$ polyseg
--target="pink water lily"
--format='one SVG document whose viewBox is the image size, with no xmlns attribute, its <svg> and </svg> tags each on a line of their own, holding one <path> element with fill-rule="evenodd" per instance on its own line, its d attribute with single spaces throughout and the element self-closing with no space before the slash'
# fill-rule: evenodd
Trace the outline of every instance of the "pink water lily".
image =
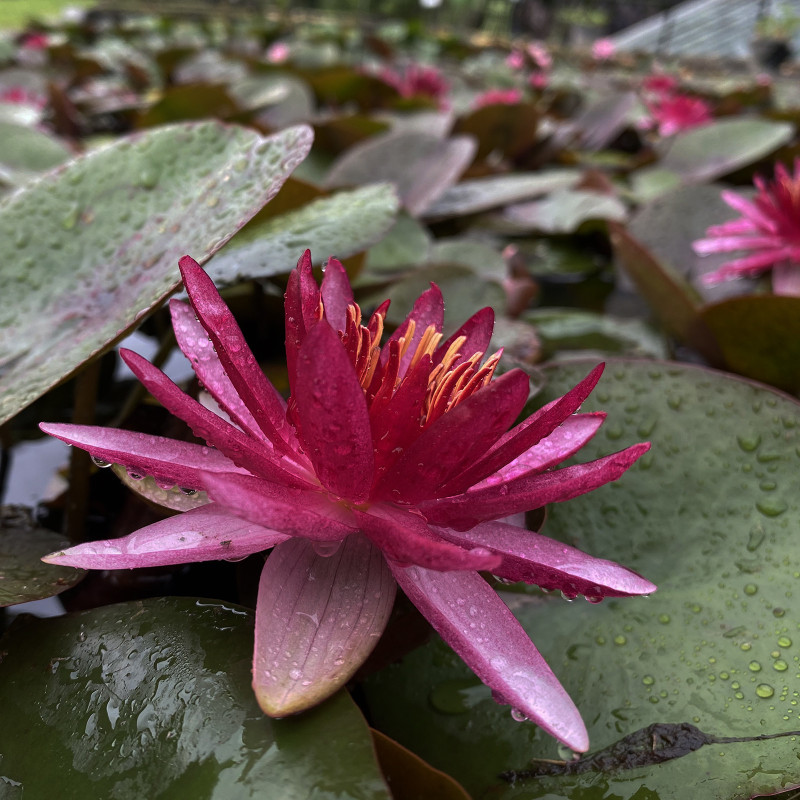
<svg viewBox="0 0 800 800">
<path fill-rule="evenodd" d="M 484 359 L 494 323 L 491 309 L 481 310 L 442 343 L 443 299 L 435 285 L 421 295 L 405 322 L 380 346 L 388 300 L 364 323 L 342 264 L 332 259 L 318 288 L 307 251 L 290 277 L 286 297 L 286 353 L 291 394 L 287 404 L 265 377 L 209 277 L 189 256 L 179 262 L 191 305 L 173 299 L 171 309 L 177 341 L 224 417 L 186 395 L 159 370 L 129 350 L 121 356 L 153 395 L 209 446 L 118 430 L 63 424 L 42 424 L 44 431 L 89 451 L 95 459 L 125 465 L 134 481 L 149 474 L 161 485 L 183 486 L 198 506 L 119 539 L 86 543 L 46 557 L 52 563 L 104 570 L 240 557 L 272 548 L 261 575 L 256 611 L 253 686 L 262 709 L 274 717 L 308 709 L 343 685 L 368 655 L 387 623 L 397 583 L 442 636 L 501 700 L 577 751 L 588 749 L 588 735 L 577 709 L 513 615 L 478 571 L 594 599 L 651 593 L 656 588 L 641 576 L 612 562 L 595 558 L 503 519 L 549 503 L 567 500 L 618 478 L 650 445 L 638 444 L 590 463 L 550 469 L 581 449 L 603 423 L 603 413 L 575 413 L 600 378 L 599 366 L 571 391 L 514 426 L 529 394 L 528 376 L 516 369 L 494 378 L 499 353 Z"/>
</svg>

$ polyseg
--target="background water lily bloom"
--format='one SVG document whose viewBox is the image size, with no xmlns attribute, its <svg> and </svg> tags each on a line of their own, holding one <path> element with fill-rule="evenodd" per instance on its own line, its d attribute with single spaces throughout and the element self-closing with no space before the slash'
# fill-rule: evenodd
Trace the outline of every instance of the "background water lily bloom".
<svg viewBox="0 0 800 800">
<path fill-rule="evenodd" d="M 173 299 L 171 309 L 176 337 L 204 386 L 220 406 L 220 416 L 185 394 L 159 370 L 131 351 L 121 355 L 152 394 L 209 446 L 118 430 L 46 423 L 42 430 L 89 451 L 95 459 L 124 465 L 134 479 L 149 475 L 159 483 L 183 487 L 196 507 L 119 539 L 86 543 L 47 557 L 51 563 L 103 569 L 126 568 L 239 557 L 272 548 L 262 573 L 257 602 L 253 683 L 261 708 L 274 717 L 298 712 L 324 699 L 349 679 L 372 649 L 388 620 L 397 584 L 502 703 L 507 703 L 575 750 L 587 750 L 588 738 L 578 711 L 521 626 L 479 571 L 591 599 L 652 593 L 656 587 L 633 572 L 502 520 L 523 511 L 572 498 L 618 478 L 650 445 L 641 443 L 586 464 L 550 469 L 578 451 L 599 429 L 605 414 L 575 414 L 602 374 L 599 366 L 569 392 L 514 426 L 529 394 L 528 377 L 519 369 L 494 377 L 500 353 L 485 358 L 494 323 L 491 309 L 482 309 L 442 342 L 443 299 L 436 285 L 421 295 L 404 323 L 381 345 L 387 301 L 364 321 L 341 263 L 332 259 L 318 288 L 307 251 L 290 277 L 286 297 L 286 353 L 291 394 L 287 404 L 262 372 L 208 275 L 188 256 L 180 264 L 191 306 Z"/>
<path fill-rule="evenodd" d="M 729 206 L 741 214 L 740 218 L 708 228 L 706 238 L 694 242 L 693 247 L 699 255 L 746 250 L 747 254 L 727 262 L 714 272 L 704 276 L 704 280 L 711 284 L 740 277 L 753 277 L 771 269 L 774 293 L 800 296 L 800 160 L 796 160 L 792 175 L 783 164 L 776 164 L 774 180 L 769 181 L 759 176 L 755 176 L 754 182 L 758 192 L 755 198 L 751 201 L 732 191 L 723 191 L 721 197 Z"/>
</svg>

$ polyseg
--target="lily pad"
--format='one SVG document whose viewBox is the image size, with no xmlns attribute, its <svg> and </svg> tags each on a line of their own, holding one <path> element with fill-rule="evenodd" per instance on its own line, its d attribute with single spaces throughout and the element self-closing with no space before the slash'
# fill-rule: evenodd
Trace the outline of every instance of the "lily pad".
<svg viewBox="0 0 800 800">
<path fill-rule="evenodd" d="M 55 619 L 19 621 L 3 639 L 4 660 L 0 666 L 0 702 L 9 721 L 0 732 L 0 779 L 5 787 L 17 787 L 20 796 L 47 797 L 58 787 L 58 796 L 67 800 L 102 797 L 130 800 L 192 797 L 213 800 L 303 800 L 312 797 L 322 800 L 389 800 L 390 795 L 377 766 L 366 723 L 345 692 L 300 717 L 270 721 L 258 708 L 250 686 L 253 616 L 244 608 L 188 598 L 161 598 L 104 607 Z"/>
<path fill-rule="evenodd" d="M 82 570 L 62 567 L 55 568 L 40 561 L 43 556 L 69 545 L 63 537 L 53 532 L 37 527 L 28 509 L 21 506 L 0 506 L 0 606 L 8 606 L 45 598 L 59 593 L 80 581 L 86 573 Z"/>
<path fill-rule="evenodd" d="M 0 140 L 4 143 L 0 152 L 0 173 L 4 178 L 20 185 L 37 173 L 49 170 L 67 161 L 73 154 L 65 143 L 54 137 L 29 126 L 16 124 L 0 120 Z"/>
<path fill-rule="evenodd" d="M 0 283 L 3 287 L 3 303 L 0 307 L 0 423 L 4 422 L 125 334 L 179 286 L 177 259 L 187 252 L 204 263 L 277 192 L 285 179 L 310 150 L 311 129 L 297 126 L 267 139 L 245 129 L 209 122 L 168 127 L 125 139 L 77 160 L 29 185 L 0 204 Z"/>
<path fill-rule="evenodd" d="M 388 133 L 358 144 L 340 157 L 331 168 L 326 183 L 330 187 L 351 186 L 382 181 L 393 182 L 406 209 L 413 217 L 424 213 L 444 192 L 449 186 L 453 185 L 471 162 L 475 151 L 475 141 L 469 136 L 459 136 L 444 140 L 424 133 Z"/>
<path fill-rule="evenodd" d="M 381 272 L 390 272 L 421 264 L 426 260 L 432 243 L 431 235 L 425 226 L 407 214 L 401 213 L 394 224 L 381 241 L 369 250 L 365 267 L 366 271 Z"/>
<path fill-rule="evenodd" d="M 607 220 L 622 221 L 627 217 L 626 206 L 617 197 L 575 189 L 560 189 L 541 200 L 509 206 L 504 211 L 503 217 L 520 231 L 540 231 L 548 233 L 572 233 L 589 220 Z"/>
<path fill-rule="evenodd" d="M 767 156 L 790 141 L 794 134 L 794 126 L 788 123 L 781 123 L 760 119 L 731 119 L 719 121 L 678 135 L 669 144 L 669 149 L 661 160 L 661 168 L 677 172 L 685 182 L 697 183 L 716 179 Z"/>
<path fill-rule="evenodd" d="M 468 134 L 478 142 L 476 160 L 485 160 L 491 153 L 498 152 L 512 159 L 520 156 L 537 143 L 540 112 L 535 103 L 518 103 L 509 105 L 503 104 L 493 104 L 478 108 L 456 122 L 454 132 L 458 134 Z"/>
<path fill-rule="evenodd" d="M 467 215 L 510 204 L 519 202 L 563 188 L 574 186 L 581 178 L 580 172 L 568 169 L 551 169 L 528 174 L 503 175 L 464 181 L 449 188 L 442 195 L 424 214 L 425 218 L 437 219 Z"/>
<path fill-rule="evenodd" d="M 392 187 L 386 184 L 375 184 L 337 193 L 330 197 L 319 198 L 298 209 L 262 220 L 257 215 L 208 266 L 208 272 L 217 282 L 230 283 L 241 278 L 261 278 L 289 272 L 305 249 L 309 248 L 317 262 L 332 256 L 342 259 L 358 253 L 378 241 L 394 222 L 398 209 L 398 199 Z"/>
<path fill-rule="evenodd" d="M 799 728 L 796 677 L 800 663 L 800 556 L 794 542 L 800 518 L 800 404 L 785 395 L 738 378 L 695 367 L 661 362 L 612 361 L 583 410 L 609 412 L 605 428 L 579 453 L 582 462 L 647 438 L 654 448 L 616 483 L 550 508 L 544 533 L 595 554 L 625 563 L 653 580 L 660 589 L 651 597 L 569 605 L 557 598 L 510 594 L 507 599 L 575 701 L 587 723 L 593 750 L 577 763 L 532 725 L 515 722 L 440 641 L 427 646 L 376 676 L 367 687 L 372 719 L 387 733 L 457 779 L 475 796 L 509 799 L 624 800 L 681 800 L 701 785 L 703 800 L 742 800 L 800 784 L 796 754 Z M 536 402 L 543 404 L 562 394 L 586 374 L 593 361 L 545 369 L 551 382 Z M 496 776 L 509 769 L 517 772 L 503 781 Z M 605 765 L 591 758 L 597 753 L 607 758 Z"/>
<path fill-rule="evenodd" d="M 223 119 L 232 116 L 238 109 L 237 102 L 224 85 L 200 83 L 170 86 L 153 106 L 137 115 L 136 128 L 149 128 L 170 123 L 214 117 Z"/>
<path fill-rule="evenodd" d="M 701 311 L 702 318 L 716 338 L 728 368 L 738 373 L 796 394 L 800 392 L 800 298 L 788 296 L 752 295 L 730 299 L 704 307 Z"/>
</svg>

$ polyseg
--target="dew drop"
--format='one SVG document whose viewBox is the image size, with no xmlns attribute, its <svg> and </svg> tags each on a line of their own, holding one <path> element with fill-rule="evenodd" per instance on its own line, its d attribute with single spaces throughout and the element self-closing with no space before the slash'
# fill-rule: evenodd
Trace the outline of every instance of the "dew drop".
<svg viewBox="0 0 800 800">
<path fill-rule="evenodd" d="M 786 511 L 788 507 L 786 503 L 779 499 L 775 498 L 769 498 L 756 503 L 757 510 L 767 517 L 777 517 Z"/>
<path fill-rule="evenodd" d="M 138 472 L 131 468 L 126 468 L 126 473 L 130 479 L 136 481 L 140 481 L 144 479 L 144 475 Z"/>
<path fill-rule="evenodd" d="M 659 623 L 664 624 L 668 624 L 671 620 L 670 616 L 667 614 L 661 614 L 658 618 Z"/>
<path fill-rule="evenodd" d="M 111 467 L 111 462 L 105 460 L 95 456 L 91 457 L 93 463 L 99 468 L 106 468 Z"/>
<path fill-rule="evenodd" d="M 792 640 L 787 636 L 782 636 L 778 638 L 777 643 L 781 648 L 789 648 L 792 644 Z"/>
<path fill-rule="evenodd" d="M 757 672 L 761 671 L 762 667 L 759 661 L 752 660 L 748 665 L 749 670 L 753 672 Z"/>
<path fill-rule="evenodd" d="M 758 586 L 753 583 L 747 583 L 744 588 L 744 592 L 749 596 L 755 595 L 758 591 Z"/>
<path fill-rule="evenodd" d="M 771 698 L 774 694 L 774 690 L 772 686 L 768 684 L 759 684 L 756 688 L 756 692 L 757 696 L 764 699 Z"/>
<path fill-rule="evenodd" d="M 180 487 L 180 492 L 185 495 L 188 496 L 192 496 L 196 494 L 197 494 L 197 490 L 192 488 L 184 487 Z"/>
<path fill-rule="evenodd" d="M 342 545 L 341 541 L 316 541 L 311 543 L 314 551 L 318 556 L 325 558 L 331 557 L 337 553 Z"/>
<path fill-rule="evenodd" d="M 615 636 L 613 641 L 617 645 L 621 646 L 626 644 L 627 642 L 627 638 L 623 635 L 617 635 L 618 636 Z"/>
<path fill-rule="evenodd" d="M 787 670 L 788 666 L 787 662 L 781 659 L 777 659 L 773 664 L 773 668 L 777 671 L 782 672 Z"/>
<path fill-rule="evenodd" d="M 528 718 L 526 714 L 520 710 L 515 708 L 512 708 L 510 713 L 513 720 L 517 722 L 524 722 L 528 720 Z"/>
<path fill-rule="evenodd" d="M 642 683 L 647 686 L 652 686 L 655 682 L 655 680 L 653 676 L 649 675 L 645 675 L 642 680 Z"/>
<path fill-rule="evenodd" d="M 737 437 L 737 443 L 742 450 L 746 452 L 752 452 L 756 450 L 761 442 L 761 436 L 757 434 L 752 436 L 741 436 Z"/>
</svg>

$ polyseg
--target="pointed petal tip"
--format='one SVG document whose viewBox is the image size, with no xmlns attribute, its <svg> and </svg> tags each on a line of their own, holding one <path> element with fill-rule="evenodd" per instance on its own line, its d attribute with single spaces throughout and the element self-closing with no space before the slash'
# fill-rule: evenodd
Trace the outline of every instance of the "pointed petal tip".
<svg viewBox="0 0 800 800">
<path fill-rule="evenodd" d="M 40 560 L 44 562 L 49 564 L 60 565 L 64 565 L 63 557 L 67 554 L 63 551 L 56 551 L 43 556 Z"/>
</svg>

